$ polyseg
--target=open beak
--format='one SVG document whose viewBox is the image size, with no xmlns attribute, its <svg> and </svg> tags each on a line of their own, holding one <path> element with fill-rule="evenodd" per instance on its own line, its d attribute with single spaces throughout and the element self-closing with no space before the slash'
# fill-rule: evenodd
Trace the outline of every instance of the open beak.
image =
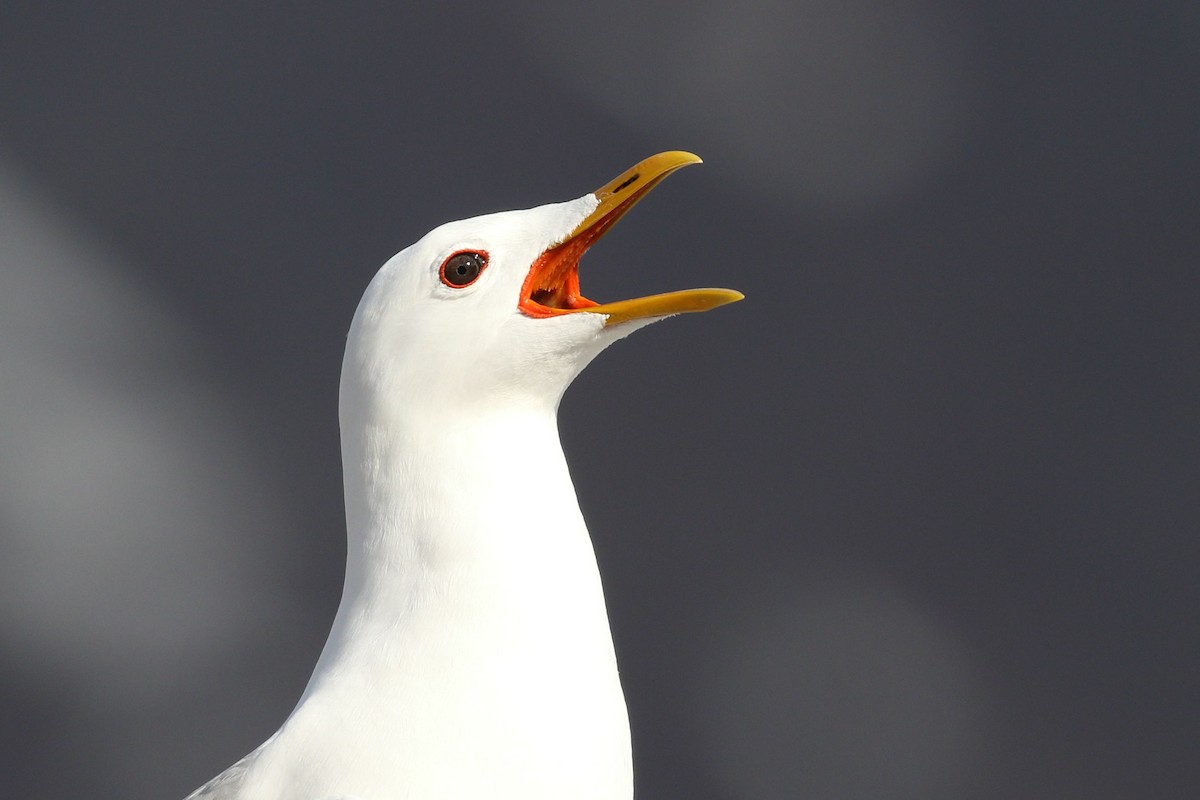
<svg viewBox="0 0 1200 800">
<path fill-rule="evenodd" d="M 680 168 L 701 161 L 696 155 L 680 151 L 668 151 L 643 160 L 594 192 L 599 204 L 563 241 L 543 253 L 532 266 L 522 288 L 519 309 L 528 316 L 539 318 L 579 312 L 602 314 L 606 316 L 605 326 L 637 319 L 669 316 L 680 313 L 704 311 L 743 299 L 744 295 L 734 290 L 709 288 L 678 291 L 610 303 L 598 304 L 582 296 L 579 286 L 578 263 L 583 253 L 644 196 L 665 177 Z"/>
</svg>

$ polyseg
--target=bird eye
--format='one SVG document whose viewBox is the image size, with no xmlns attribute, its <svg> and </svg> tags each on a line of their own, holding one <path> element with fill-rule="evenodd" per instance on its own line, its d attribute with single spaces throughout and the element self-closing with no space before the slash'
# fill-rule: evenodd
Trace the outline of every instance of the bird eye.
<svg viewBox="0 0 1200 800">
<path fill-rule="evenodd" d="M 485 253 L 466 251 L 453 254 L 443 262 L 440 271 L 440 278 L 444 284 L 453 288 L 463 288 L 474 282 L 479 276 L 487 264 L 487 257 Z"/>
</svg>

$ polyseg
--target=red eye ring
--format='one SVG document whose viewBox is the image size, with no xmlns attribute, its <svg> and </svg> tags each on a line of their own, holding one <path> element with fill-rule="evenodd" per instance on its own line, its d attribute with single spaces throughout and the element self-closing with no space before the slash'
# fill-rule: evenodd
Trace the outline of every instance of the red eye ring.
<svg viewBox="0 0 1200 800">
<path fill-rule="evenodd" d="M 455 252 L 446 258 L 439 270 L 439 276 L 443 284 L 454 289 L 460 289 L 471 285 L 476 281 L 488 264 L 488 256 L 486 252 L 478 251 L 464 250 Z"/>
</svg>

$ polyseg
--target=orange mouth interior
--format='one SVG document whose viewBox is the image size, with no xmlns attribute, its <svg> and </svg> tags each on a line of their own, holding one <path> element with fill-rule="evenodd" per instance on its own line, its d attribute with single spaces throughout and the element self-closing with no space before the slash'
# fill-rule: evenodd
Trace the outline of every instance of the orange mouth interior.
<svg viewBox="0 0 1200 800">
<path fill-rule="evenodd" d="M 667 151 L 643 160 L 594 192 L 595 206 L 562 241 L 543 252 L 530 267 L 521 289 L 517 304 L 519 312 L 531 318 L 547 318 L 575 312 L 589 312 L 602 316 L 604 326 L 617 325 L 636 320 L 661 318 L 678 314 L 705 311 L 742 299 L 742 293 L 726 289 L 693 289 L 656 294 L 627 300 L 599 304 L 583 296 L 580 289 L 579 264 L 582 255 L 631 208 L 663 179 L 681 167 L 701 162 L 696 155 L 682 151 Z"/>
<path fill-rule="evenodd" d="M 596 238 L 590 230 L 546 251 L 534 262 L 523 284 L 518 309 L 529 317 L 544 318 L 598 305 L 581 295 L 578 268 L 581 256 Z"/>
<path fill-rule="evenodd" d="M 518 309 L 529 317 L 543 318 L 577 311 L 599 305 L 581 294 L 578 267 L 581 256 L 600 238 L 639 200 L 661 179 L 655 178 L 638 188 L 627 198 L 586 228 L 574 232 L 563 242 L 545 251 L 533 264 L 523 284 Z M 637 178 L 636 173 L 627 184 Z"/>
</svg>

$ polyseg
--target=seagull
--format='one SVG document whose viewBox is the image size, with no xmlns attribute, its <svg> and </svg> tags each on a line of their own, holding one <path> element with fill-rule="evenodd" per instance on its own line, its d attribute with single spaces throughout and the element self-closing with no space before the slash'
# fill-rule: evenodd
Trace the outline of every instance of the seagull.
<svg viewBox="0 0 1200 800">
<path fill-rule="evenodd" d="M 600 304 L 581 295 L 578 268 L 580 256 L 664 177 L 700 158 L 673 150 L 647 158 L 591 194 L 570 201 L 443 224 L 386 262 L 369 284 L 352 320 L 342 367 L 339 406 L 348 546 L 344 591 L 329 637 L 299 703 L 276 733 L 247 756 L 191 794 L 186 800 L 628 800 L 634 794 L 630 731 L 596 559 L 559 440 L 556 416 L 560 398 L 574 377 L 606 346 L 650 323 L 679 313 L 705 311 L 743 298 L 728 289 L 694 289 Z"/>
</svg>

